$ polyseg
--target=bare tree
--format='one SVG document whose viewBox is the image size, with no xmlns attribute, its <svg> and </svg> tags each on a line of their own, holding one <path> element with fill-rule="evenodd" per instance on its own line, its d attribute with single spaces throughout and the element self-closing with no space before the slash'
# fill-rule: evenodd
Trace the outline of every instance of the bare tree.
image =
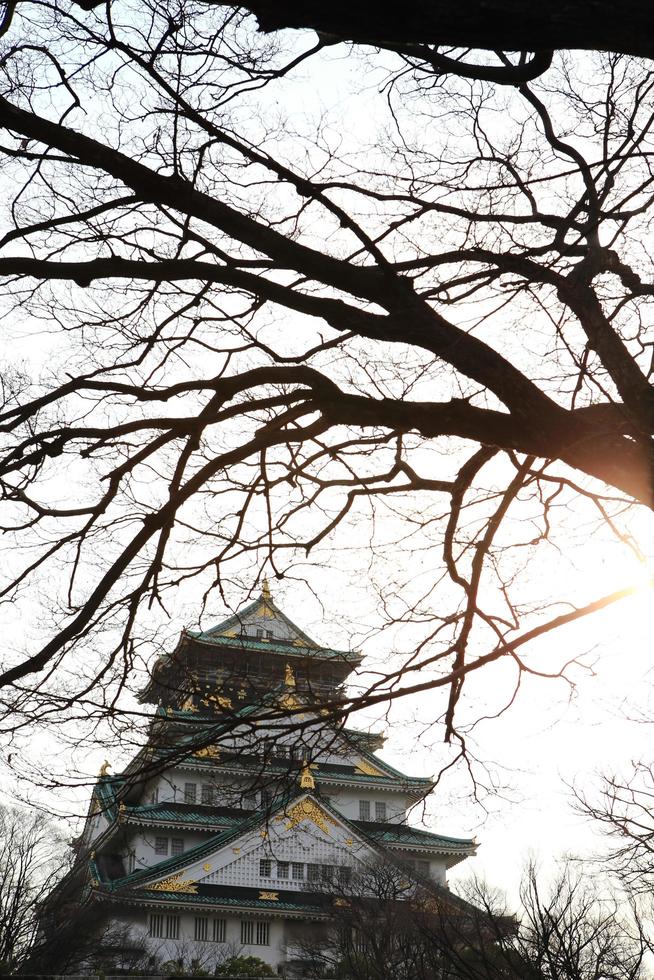
<svg viewBox="0 0 654 980">
<path fill-rule="evenodd" d="M 632 764 L 630 772 L 626 775 L 611 774 L 603 777 L 599 792 L 575 790 L 578 809 L 593 820 L 607 836 L 611 847 L 608 857 L 601 862 L 613 872 L 628 892 L 633 895 L 650 895 L 654 878 L 654 766 L 643 761 L 638 761 Z"/>
<path fill-rule="evenodd" d="M 38 917 L 41 903 L 67 867 L 65 847 L 52 822 L 42 814 L 2 806 L 0 813 L 0 973 L 11 973 L 20 969 L 37 941 Z"/>
<path fill-rule="evenodd" d="M 357 980 L 380 980 L 384 978 L 435 980 L 445 977 L 460 980 L 630 980 L 647 977 L 646 959 L 651 947 L 651 924 L 644 921 L 639 910 L 609 888 L 603 889 L 571 863 L 564 863 L 551 882 L 542 886 L 542 873 L 533 863 L 526 866 L 521 891 L 521 907 L 516 918 L 508 914 L 504 899 L 478 880 L 463 886 L 466 900 L 426 882 L 421 887 L 403 877 L 400 868 L 381 865 L 369 868 L 350 882 L 347 888 L 333 889 L 332 925 L 320 936 L 311 936 L 305 944 L 303 966 L 314 977 L 334 976 Z"/>
<path fill-rule="evenodd" d="M 17 740 L 23 727 L 65 716 L 92 729 L 100 717 L 116 718 L 119 693 L 152 649 L 154 628 L 194 579 L 205 606 L 217 595 L 230 602 L 242 577 L 265 564 L 279 579 L 301 573 L 301 557 L 326 562 L 328 548 L 360 541 L 370 564 L 380 563 L 380 600 L 387 621 L 416 626 L 406 653 L 355 693 L 326 706 L 337 719 L 360 707 L 431 689 L 446 693 L 434 715 L 465 752 L 455 716 L 468 674 L 502 658 L 512 664 L 519 685 L 529 643 L 634 593 L 633 582 L 578 606 L 541 592 L 538 562 L 567 544 L 572 525 L 599 528 L 639 561 L 643 553 L 628 521 L 652 510 L 652 344 L 647 327 L 653 289 L 646 243 L 651 230 L 652 74 L 642 63 L 607 54 L 576 65 L 558 57 L 542 83 L 524 81 L 510 89 L 442 73 L 423 52 L 388 52 L 372 71 L 383 72 L 382 91 L 370 103 L 382 130 L 338 137 L 327 122 L 304 121 L 294 107 L 296 73 L 331 64 L 323 43 L 261 36 L 244 12 L 174 0 L 83 9 L 28 1 L 17 6 L 3 40 L 0 110 L 6 211 L 0 257 L 5 321 L 15 324 L 18 362 L 6 366 L 0 422 L 5 441 L 0 470 L 5 536 L 13 548 L 0 595 L 20 609 L 36 589 L 48 597 L 40 643 L 3 653 L 4 726 Z M 46 359 L 25 369 L 25 339 L 36 322 L 54 332 Z M 393 541 L 426 558 L 427 571 L 391 560 Z M 571 657 L 564 655 L 541 674 L 562 676 Z"/>
</svg>

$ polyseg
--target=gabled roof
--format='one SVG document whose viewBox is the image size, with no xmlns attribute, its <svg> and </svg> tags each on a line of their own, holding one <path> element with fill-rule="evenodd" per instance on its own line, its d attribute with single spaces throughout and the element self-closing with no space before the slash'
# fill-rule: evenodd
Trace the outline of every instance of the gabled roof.
<svg viewBox="0 0 654 980">
<path fill-rule="evenodd" d="M 180 855 L 175 855 L 147 868 L 137 870 L 122 878 L 102 881 L 96 862 L 91 860 L 92 874 L 104 888 L 112 892 L 130 889 L 148 890 L 148 884 L 168 879 L 183 872 L 191 866 L 208 858 L 211 854 L 221 850 L 248 832 L 262 826 L 268 826 L 272 818 L 284 813 L 291 805 L 295 806 L 303 800 L 310 800 L 315 807 L 327 813 L 332 821 L 348 830 L 357 838 L 376 852 L 386 853 L 384 843 L 371 830 L 373 825 L 349 819 L 325 800 L 310 792 L 298 791 L 277 798 L 267 811 L 258 811 L 232 827 L 227 827 Z M 460 854 L 461 859 L 475 851 L 475 841 L 449 838 L 423 832 L 430 841 L 428 846 L 425 841 L 421 846 L 449 855 Z M 382 833 L 390 834 L 389 825 L 383 825 Z M 396 832 L 400 835 L 405 828 L 399 824 Z"/>
<path fill-rule="evenodd" d="M 467 855 L 472 853 L 476 846 L 474 841 L 470 839 L 456 838 L 445 836 L 403 824 L 376 824 L 372 822 L 354 820 L 353 824 L 373 839 L 384 845 L 396 845 L 402 847 L 410 847 L 436 849 L 453 853 L 463 852 Z"/>
<path fill-rule="evenodd" d="M 239 646 L 256 651 L 274 652 L 293 657 L 313 657 L 320 659 L 340 660 L 349 663 L 359 663 L 363 657 L 356 651 L 343 651 L 321 646 L 287 616 L 272 599 L 266 579 L 262 591 L 258 598 L 215 626 L 203 631 L 185 630 L 184 635 L 199 643 L 222 647 Z M 265 634 L 261 637 L 255 636 L 258 628 Z M 266 637 L 266 632 L 273 632 L 273 637 Z"/>
<path fill-rule="evenodd" d="M 315 647 L 319 646 L 296 624 L 285 615 L 272 599 L 268 586 L 264 584 L 263 591 L 258 598 L 221 623 L 197 635 L 207 638 L 222 634 L 232 635 L 239 634 L 248 628 L 258 627 L 271 629 L 274 624 L 279 630 L 277 639 L 293 642 L 305 647 Z"/>
</svg>

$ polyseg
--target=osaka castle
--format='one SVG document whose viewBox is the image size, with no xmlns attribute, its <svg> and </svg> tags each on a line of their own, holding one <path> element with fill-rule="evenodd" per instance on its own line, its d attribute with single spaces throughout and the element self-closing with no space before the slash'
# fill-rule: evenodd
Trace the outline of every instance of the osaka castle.
<svg viewBox="0 0 654 980">
<path fill-rule="evenodd" d="M 431 778 L 401 773 L 377 756 L 383 736 L 331 723 L 325 706 L 337 702 L 352 671 L 362 662 L 360 653 L 321 647 L 280 610 L 265 583 L 261 595 L 230 618 L 205 631 L 184 630 L 174 651 L 156 661 L 141 701 L 155 705 L 147 744 L 121 774 L 110 773 L 106 763 L 96 784 L 84 830 L 76 844 L 82 905 L 94 905 L 100 923 L 117 925 L 132 945 L 140 943 L 151 955 L 151 964 L 169 963 L 211 970 L 230 956 L 257 956 L 283 976 L 301 976 L 305 939 L 329 919 L 336 886 L 345 888 L 359 869 L 384 860 L 402 868 L 409 877 L 438 892 L 445 888 L 448 870 L 475 852 L 474 841 L 439 835 L 410 825 L 409 812 L 434 789 Z"/>
</svg>

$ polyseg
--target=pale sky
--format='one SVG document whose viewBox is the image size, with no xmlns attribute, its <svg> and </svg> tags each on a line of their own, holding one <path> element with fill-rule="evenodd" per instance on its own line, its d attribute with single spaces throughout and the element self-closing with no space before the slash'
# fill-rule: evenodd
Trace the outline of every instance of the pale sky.
<svg viewBox="0 0 654 980">
<path fill-rule="evenodd" d="M 570 675 L 576 684 L 574 692 L 560 680 L 527 678 L 514 705 L 502 717 L 485 721 L 469 736 L 478 778 L 497 787 L 497 792 L 481 793 L 481 803 L 472 800 L 470 777 L 461 766 L 439 786 L 429 807 L 428 827 L 455 836 L 476 835 L 480 843 L 479 856 L 462 864 L 453 877 L 473 871 L 484 874 L 490 883 L 515 896 L 521 865 L 530 852 L 549 863 L 556 855 L 592 853 L 603 845 L 585 821 L 573 813 L 567 782 L 588 789 L 597 779 L 597 772 L 622 769 L 633 759 L 648 758 L 654 749 L 650 726 L 638 720 L 651 705 L 652 591 L 544 639 L 533 652 L 533 663 L 541 669 L 582 655 L 588 668 L 572 667 Z M 352 528 L 335 535 L 303 572 L 324 606 L 300 584 L 272 585 L 275 598 L 287 614 L 321 643 L 355 647 L 375 624 L 373 587 L 352 550 Z M 581 603 L 652 574 L 654 563 L 654 518 L 643 516 L 632 530 L 649 562 L 641 566 L 606 538 L 585 527 L 586 514 L 567 514 L 561 535 L 577 524 L 578 537 L 559 562 L 553 553 L 534 567 L 530 581 L 521 584 L 528 595 L 563 597 Z M 393 707 L 389 725 L 370 712 L 357 725 L 386 728 L 387 742 L 381 755 L 399 768 L 414 775 L 435 774 L 450 758 L 437 726 L 424 728 L 443 708 L 437 697 L 427 695 Z M 336 113 L 352 68 L 337 51 L 329 54 L 313 76 L 314 87 L 301 86 L 294 92 L 298 111 L 316 112 L 320 105 Z M 512 670 L 501 663 L 468 678 L 461 714 L 462 722 L 499 709 L 512 685 Z M 352 132 L 372 134 L 377 121 L 364 92 L 348 104 L 347 123 Z M 188 587 L 171 613 L 170 636 L 193 618 L 199 588 Z M 418 565 L 410 554 L 379 557 L 375 571 L 381 581 L 384 561 L 395 561 L 399 574 L 408 576 L 429 565 L 429 550 Z M 375 661 L 391 651 L 398 633 L 391 631 L 361 643 L 363 651 Z M 7 609 L 5 635 L 26 641 L 37 628 Z M 103 757 L 102 750 L 76 760 L 81 770 L 96 772 Z M 33 749 L 48 766 L 48 741 L 40 736 Z M 33 352 L 35 364 L 48 358 L 46 347 Z M 38 616 L 39 596 L 32 596 L 28 607 Z M 41 327 L 27 330 L 35 344 Z M 215 607 L 215 621 L 222 619 L 226 610 Z"/>
</svg>

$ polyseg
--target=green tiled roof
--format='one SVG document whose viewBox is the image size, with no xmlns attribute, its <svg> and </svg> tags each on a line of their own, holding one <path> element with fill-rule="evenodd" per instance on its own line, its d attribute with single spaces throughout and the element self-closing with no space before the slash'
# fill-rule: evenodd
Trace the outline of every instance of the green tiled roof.
<svg viewBox="0 0 654 980">
<path fill-rule="evenodd" d="M 410 788 L 428 791 L 434 783 L 428 777 L 412 777 L 393 770 L 391 775 L 383 772 L 385 763 L 373 758 L 373 764 L 379 768 L 380 775 L 372 775 L 356 771 L 356 767 L 329 763 L 319 763 L 312 767 L 312 772 L 315 779 L 333 782 L 354 783 L 358 785 L 385 785 L 388 789 L 397 788 L 399 792 Z M 237 757 L 218 760 L 191 755 L 179 761 L 180 765 L 192 764 L 194 768 L 220 769 L 221 772 L 256 773 L 261 772 L 261 760 Z M 282 776 L 286 773 L 293 773 L 293 769 L 280 763 L 268 762 L 266 766 L 266 773 L 273 777 Z"/>
<path fill-rule="evenodd" d="M 307 648 L 319 648 L 317 644 L 299 627 L 283 613 L 269 595 L 266 597 L 262 595 L 225 620 L 208 630 L 203 631 L 202 635 L 211 636 L 242 625 L 246 619 L 260 608 L 267 608 L 269 617 L 283 623 L 291 634 L 295 634 L 296 638 L 303 640 Z"/>
<path fill-rule="evenodd" d="M 217 647 L 237 648 L 254 652 L 263 652 L 280 654 L 287 658 L 304 658 L 311 657 L 316 659 L 337 660 L 350 664 L 358 664 L 362 659 L 362 655 L 356 651 L 346 651 L 316 646 L 298 646 L 291 643 L 284 643 L 244 636 L 228 636 L 215 634 L 211 631 L 197 631 L 185 630 L 183 634 L 196 641 Z"/>
<path fill-rule="evenodd" d="M 351 821 L 354 825 L 366 835 L 383 844 L 398 844 L 425 847 L 451 851 L 470 851 L 475 849 L 475 842 L 470 839 L 455 838 L 437 834 L 431 832 L 401 824 L 396 825 L 390 824 L 381 825 L 363 821 Z"/>
<path fill-rule="evenodd" d="M 120 894 L 119 898 L 137 902 L 165 902 L 171 904 L 181 904 L 214 908 L 219 907 L 226 907 L 240 909 L 253 909 L 272 913 L 279 912 L 298 912 L 304 914 L 314 915 L 325 914 L 325 909 L 299 902 L 262 900 L 257 897 L 243 896 L 227 896 L 170 892 L 163 892 L 156 890 L 149 890 L 144 888 Z"/>
<path fill-rule="evenodd" d="M 252 815 L 252 811 L 243 811 L 239 813 L 230 814 L 217 812 L 217 808 L 213 807 L 198 808 L 191 805 L 177 807 L 163 803 L 125 807 L 125 817 L 129 821 L 134 818 L 139 822 L 190 824 L 213 827 L 220 826 L 225 829 L 241 824 Z"/>
<path fill-rule="evenodd" d="M 201 859 L 217 848 L 223 847 L 234 838 L 268 819 L 289 802 L 290 797 L 286 796 L 271 806 L 268 812 L 256 812 L 235 826 L 226 828 L 182 854 L 168 858 L 148 868 L 138 870 L 122 878 L 103 883 L 112 889 L 116 889 L 136 885 L 141 881 L 145 881 L 152 878 L 167 877 L 183 869 L 189 864 Z"/>
</svg>

